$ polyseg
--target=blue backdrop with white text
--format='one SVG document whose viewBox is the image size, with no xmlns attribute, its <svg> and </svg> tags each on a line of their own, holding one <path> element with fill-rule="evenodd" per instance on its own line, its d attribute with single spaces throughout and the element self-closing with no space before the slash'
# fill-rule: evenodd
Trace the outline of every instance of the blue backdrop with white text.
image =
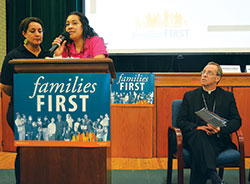
<svg viewBox="0 0 250 184">
<path fill-rule="evenodd" d="M 150 73 L 117 73 L 117 77 L 113 82 L 112 86 L 111 99 L 111 103 L 130 104 L 154 104 L 154 82 L 155 78 L 154 74 Z"/>
<path fill-rule="evenodd" d="M 15 140 L 53 140 L 68 141 L 79 140 L 79 135 L 84 135 L 83 137 L 88 141 L 110 141 L 110 74 L 14 74 L 14 101 L 15 135 Z M 91 140 L 85 137 L 91 134 L 90 138 Z"/>
</svg>

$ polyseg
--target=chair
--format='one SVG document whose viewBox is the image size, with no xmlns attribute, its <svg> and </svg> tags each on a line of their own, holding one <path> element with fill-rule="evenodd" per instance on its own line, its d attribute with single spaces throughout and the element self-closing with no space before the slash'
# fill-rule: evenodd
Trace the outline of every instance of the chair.
<svg viewBox="0 0 250 184">
<path fill-rule="evenodd" d="M 172 180 L 172 169 L 173 159 L 177 159 L 177 163 L 178 171 L 177 176 L 178 184 L 183 184 L 184 182 L 183 176 L 184 168 L 190 168 L 191 159 L 188 150 L 183 148 L 182 135 L 181 131 L 177 126 L 176 120 L 183 100 L 174 100 L 172 104 L 172 126 L 169 126 L 168 131 L 168 163 L 167 180 L 167 184 L 171 184 Z M 217 168 L 219 168 L 219 175 L 222 179 L 223 177 L 224 168 L 229 167 L 235 167 L 239 168 L 239 176 L 240 184 L 245 184 L 245 171 L 244 148 L 244 142 L 243 135 L 241 131 L 234 132 L 236 133 L 238 145 L 238 150 L 232 149 L 228 149 L 219 154 L 216 160 Z"/>
</svg>

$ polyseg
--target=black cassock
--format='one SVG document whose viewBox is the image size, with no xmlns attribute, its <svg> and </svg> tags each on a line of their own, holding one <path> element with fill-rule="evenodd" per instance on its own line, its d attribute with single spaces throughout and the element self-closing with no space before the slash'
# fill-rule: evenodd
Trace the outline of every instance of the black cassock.
<svg viewBox="0 0 250 184">
<path fill-rule="evenodd" d="M 179 114 L 177 118 L 177 125 L 182 131 L 183 135 L 184 147 L 190 151 L 191 157 L 191 169 L 190 184 L 201 184 L 206 183 L 207 175 L 208 171 L 216 171 L 216 158 L 219 153 L 228 148 L 235 148 L 235 145 L 231 142 L 230 134 L 239 129 L 241 125 L 241 119 L 237 109 L 235 99 L 232 93 L 228 91 L 226 91 L 219 87 L 214 91 L 209 94 L 208 92 L 204 91 L 202 87 L 192 90 L 184 94 L 183 101 Z M 194 129 L 198 126 L 202 126 L 207 124 L 194 113 L 204 107 L 207 108 L 211 111 L 228 120 L 226 127 L 222 127 L 218 134 L 211 135 L 207 135 L 205 131 Z"/>
</svg>

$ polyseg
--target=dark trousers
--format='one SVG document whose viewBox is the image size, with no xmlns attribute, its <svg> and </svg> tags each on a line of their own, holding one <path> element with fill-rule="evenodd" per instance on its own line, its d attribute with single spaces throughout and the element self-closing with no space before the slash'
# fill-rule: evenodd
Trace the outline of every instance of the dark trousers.
<svg viewBox="0 0 250 184">
<path fill-rule="evenodd" d="M 13 132 L 13 133 L 15 132 L 14 128 L 15 130 L 14 121 L 14 115 L 13 102 L 11 98 L 11 102 L 10 100 L 7 113 L 7 121 Z M 15 170 L 16 184 L 20 184 L 20 149 L 21 148 L 17 147 L 16 152 L 17 153 L 15 161 Z"/>
<path fill-rule="evenodd" d="M 216 136 L 218 135 L 207 135 L 205 131 L 199 130 L 193 130 L 185 135 L 184 138 L 184 147 L 189 150 L 189 151 L 191 155 L 191 169 L 190 184 L 205 184 L 207 179 L 207 173 L 212 170 L 216 171 L 216 158 L 220 152 L 221 152 L 226 149 L 227 146 Z"/>
</svg>

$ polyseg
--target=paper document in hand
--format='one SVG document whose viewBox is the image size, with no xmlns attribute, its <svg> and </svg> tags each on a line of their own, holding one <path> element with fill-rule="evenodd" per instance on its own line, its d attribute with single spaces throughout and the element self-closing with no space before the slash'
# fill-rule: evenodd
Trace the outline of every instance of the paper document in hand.
<svg viewBox="0 0 250 184">
<path fill-rule="evenodd" d="M 200 110 L 195 112 L 198 116 L 206 122 L 213 125 L 213 126 L 218 127 L 225 127 L 228 120 L 225 119 L 212 112 L 205 108 L 203 108 Z"/>
</svg>

